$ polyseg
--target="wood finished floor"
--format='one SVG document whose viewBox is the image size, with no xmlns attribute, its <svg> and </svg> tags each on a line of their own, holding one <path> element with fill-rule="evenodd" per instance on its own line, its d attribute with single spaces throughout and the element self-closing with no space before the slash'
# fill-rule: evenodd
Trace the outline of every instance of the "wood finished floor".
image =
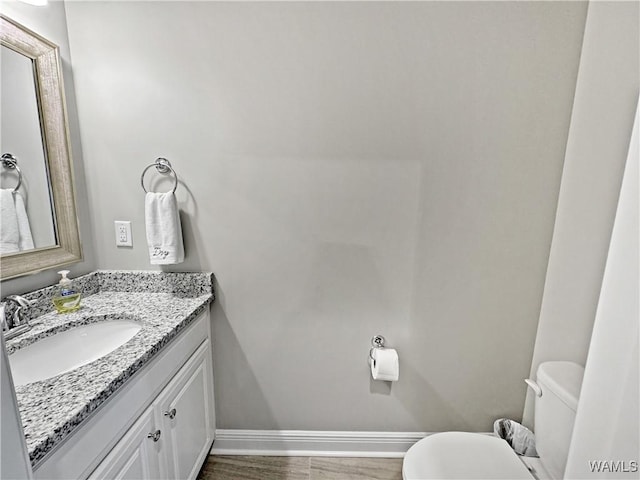
<svg viewBox="0 0 640 480">
<path fill-rule="evenodd" d="M 199 475 L 198 480 L 402 480 L 402 459 L 374 458 L 297 457 L 245 456 L 209 456 Z"/>
</svg>

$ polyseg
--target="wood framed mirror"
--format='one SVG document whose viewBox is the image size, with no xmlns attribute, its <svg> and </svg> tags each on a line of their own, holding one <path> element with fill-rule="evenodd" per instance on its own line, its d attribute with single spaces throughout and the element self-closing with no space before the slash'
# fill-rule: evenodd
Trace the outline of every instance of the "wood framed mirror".
<svg viewBox="0 0 640 480">
<path fill-rule="evenodd" d="M 59 49 L 56 45 L 7 17 L 0 14 L 0 40 L 2 51 L 8 57 L 17 54 L 25 58 L 31 65 L 38 117 L 35 122 L 39 123 L 44 177 L 46 178 L 43 195 L 47 200 L 50 211 L 46 211 L 47 205 L 40 210 L 45 210 L 39 218 L 50 218 L 51 239 L 40 245 L 36 242 L 33 248 L 7 253 L 0 254 L 0 279 L 6 279 L 76 262 L 82 260 L 82 254 L 75 198 L 70 142 L 65 98 Z M 3 123 L 10 122 L 12 114 L 3 112 Z M 19 158 L 21 152 L 10 152 Z M 0 138 L 0 143 L 5 144 L 5 138 Z M 3 155 L 5 146 L 0 145 Z"/>
</svg>

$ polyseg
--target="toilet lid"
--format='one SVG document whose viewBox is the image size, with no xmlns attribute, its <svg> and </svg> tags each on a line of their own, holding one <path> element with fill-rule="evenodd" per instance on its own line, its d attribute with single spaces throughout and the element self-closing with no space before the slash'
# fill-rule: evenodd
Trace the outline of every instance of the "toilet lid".
<svg viewBox="0 0 640 480">
<path fill-rule="evenodd" d="M 491 479 L 530 480 L 534 478 L 506 441 L 498 437 L 483 434 L 463 432 L 444 432 L 431 435 L 419 441 L 408 450 L 403 460 L 403 479 L 408 480 L 447 479 Z"/>
</svg>

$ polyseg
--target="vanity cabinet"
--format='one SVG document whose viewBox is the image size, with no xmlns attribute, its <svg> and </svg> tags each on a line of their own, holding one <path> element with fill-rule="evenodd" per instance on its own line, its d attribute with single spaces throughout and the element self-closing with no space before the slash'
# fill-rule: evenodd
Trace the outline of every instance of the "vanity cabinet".
<svg viewBox="0 0 640 480">
<path fill-rule="evenodd" d="M 155 479 L 159 478 L 176 479 L 194 479 L 213 442 L 213 427 L 212 418 L 213 404 L 211 383 L 212 379 L 211 366 L 211 352 L 209 340 L 206 340 L 160 393 L 150 407 L 146 410 L 90 476 L 89 479 Z"/>
<path fill-rule="evenodd" d="M 90 480 L 111 479 L 130 479 L 135 480 L 164 478 L 169 479 L 195 479 L 213 441 L 211 382 L 211 350 L 208 339 L 199 348 L 162 391 L 155 400 L 90 476 Z"/>
<path fill-rule="evenodd" d="M 211 338 L 208 312 L 204 312 L 169 344 L 142 370 L 138 372 L 109 399 L 101 409 L 83 423 L 75 433 L 34 470 L 34 479 L 67 479 L 71 478 L 108 479 L 195 479 L 213 443 L 215 428 Z"/>
<path fill-rule="evenodd" d="M 211 371 L 211 351 L 207 342 L 195 354 L 158 397 L 155 411 L 157 424 L 161 435 L 159 441 L 162 451 L 168 479 L 195 479 L 213 441 L 214 432 L 212 419 L 213 401 L 210 394 L 213 377 Z"/>
<path fill-rule="evenodd" d="M 111 479 L 136 480 L 154 478 L 162 478 L 159 445 L 148 438 L 148 432 L 154 431 L 155 425 L 154 410 L 149 407 L 127 433 L 114 449 L 89 478 L 94 479 Z"/>
</svg>

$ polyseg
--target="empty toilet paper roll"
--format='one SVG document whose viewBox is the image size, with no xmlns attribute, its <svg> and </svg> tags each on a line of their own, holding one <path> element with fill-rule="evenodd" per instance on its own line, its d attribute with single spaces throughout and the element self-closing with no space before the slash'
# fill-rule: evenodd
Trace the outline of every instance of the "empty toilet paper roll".
<svg viewBox="0 0 640 480">
<path fill-rule="evenodd" d="M 372 376 L 374 380 L 397 381 L 399 377 L 399 363 L 397 351 L 391 348 L 373 348 L 371 354 L 371 359 L 370 363 Z"/>
</svg>

